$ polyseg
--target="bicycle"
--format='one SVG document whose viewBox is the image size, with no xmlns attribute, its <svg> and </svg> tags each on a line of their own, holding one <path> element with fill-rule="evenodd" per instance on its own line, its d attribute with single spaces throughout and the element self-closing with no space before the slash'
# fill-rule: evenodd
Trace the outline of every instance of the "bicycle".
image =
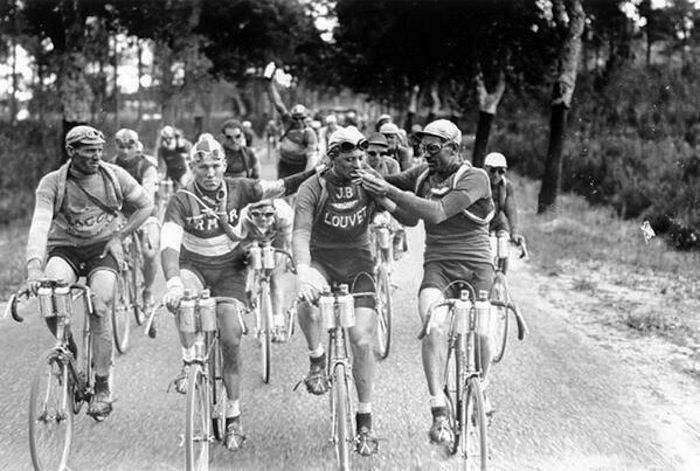
<svg viewBox="0 0 700 471">
<path fill-rule="evenodd" d="M 181 439 L 185 450 L 185 470 L 207 470 L 209 462 L 209 446 L 213 441 L 223 442 L 226 430 L 226 390 L 223 379 L 223 359 L 217 322 L 217 304 L 224 303 L 242 304 L 238 300 L 228 297 L 211 297 L 207 288 L 194 295 L 190 290 L 185 290 L 185 294 L 175 315 L 178 329 L 184 333 L 194 336 L 194 359 L 188 363 L 190 367 L 187 378 L 185 432 Z M 161 302 L 153 311 L 149 317 L 146 327 L 146 334 L 155 339 L 157 331 L 155 325 L 156 314 L 163 305 Z M 248 332 L 239 308 L 238 317 L 244 335 Z"/>
<path fill-rule="evenodd" d="M 118 352 L 122 354 L 128 351 L 132 311 L 137 325 L 142 325 L 145 320 L 145 306 L 143 294 L 145 286 L 143 274 L 143 252 L 138 232 L 132 234 L 123 241 L 123 246 L 125 262 L 121 268 L 116 280 L 111 314 L 112 318 L 112 326 L 115 346 Z"/>
<path fill-rule="evenodd" d="M 444 377 L 444 392 L 448 405 L 450 425 L 455 439 L 449 449 L 451 454 L 461 453 L 464 469 L 477 469 L 486 470 L 488 457 L 487 419 L 484 405 L 483 372 L 479 356 L 480 348 L 479 332 L 483 331 L 482 327 L 488 320 L 490 307 L 487 299 L 488 293 L 481 290 L 477 298 L 470 284 L 462 280 L 456 280 L 449 284 L 442 293 L 455 285 L 461 286 L 458 298 L 448 298 L 435 304 L 429 309 L 418 337 L 419 341 L 430 334 L 434 310 L 443 307 L 448 307 L 449 328 L 447 337 L 448 349 Z"/>
<path fill-rule="evenodd" d="M 492 235 L 492 246 L 495 246 L 494 279 L 489 297 L 493 309 L 491 319 L 490 334 L 493 351 L 492 363 L 497 363 L 501 361 L 504 355 L 507 339 L 509 323 L 509 312 L 512 312 L 515 317 L 518 328 L 518 337 L 521 341 L 526 335 L 527 329 L 524 319 L 518 307 L 513 301 L 508 285 L 506 274 L 508 263 L 510 238 L 507 234 L 499 234 L 495 239 L 495 244 Z M 521 250 L 520 258 L 528 257 L 527 247 L 524 238 L 519 245 Z"/>
<path fill-rule="evenodd" d="M 270 286 L 270 280 L 273 270 L 278 267 L 276 254 L 283 254 L 290 263 L 292 273 L 296 273 L 293 259 L 290 253 L 284 250 L 273 247 L 270 242 L 255 242 L 248 250 L 249 269 L 253 271 L 253 284 L 251 291 L 251 308 L 255 316 L 255 335 L 261 347 L 261 375 L 264 383 L 269 383 L 271 364 L 271 331 L 273 324 L 273 317 L 272 300 Z M 286 322 L 290 336 L 293 328 L 293 317 L 290 322 Z M 287 315 L 291 317 L 293 312 L 287 310 Z"/>
<path fill-rule="evenodd" d="M 56 343 L 42 357 L 35 368 L 30 389 L 28 423 L 30 452 L 33 465 L 36 470 L 66 470 L 71 449 L 73 430 L 73 417 L 79 413 L 84 403 L 88 403 L 94 395 L 95 381 L 92 362 L 92 335 L 90 331 L 89 316 L 95 315 L 90 288 L 81 284 L 69 284 L 57 279 L 41 279 L 36 297 L 39 301 L 39 313 L 44 319 L 54 321 Z M 83 313 L 84 318 L 82 333 L 82 361 L 78 360 L 69 347 L 69 326 L 76 315 Z M 33 296 L 28 289 L 12 294 L 5 315 L 11 314 L 15 321 L 23 322 L 24 318 L 17 313 L 17 304 L 22 298 L 27 299 Z M 104 420 L 104 416 L 91 416 L 98 422 Z"/>
<path fill-rule="evenodd" d="M 329 379 L 330 390 L 331 434 L 330 440 L 335 448 L 338 465 L 341 470 L 350 469 L 350 444 L 355 443 L 353 418 L 350 395 L 350 386 L 352 379 L 348 345 L 345 329 L 355 326 L 354 297 L 375 296 L 374 292 L 349 293 L 348 284 L 338 284 L 334 290 L 321 293 L 318 303 L 323 328 L 329 332 L 328 349 L 329 359 L 326 366 L 326 375 Z"/>
<path fill-rule="evenodd" d="M 374 277 L 376 296 L 377 327 L 378 355 L 381 359 L 386 359 L 389 355 L 391 343 L 392 307 L 391 261 L 393 256 L 393 239 L 395 233 L 387 223 L 372 225 L 370 234 L 374 260 Z"/>
</svg>

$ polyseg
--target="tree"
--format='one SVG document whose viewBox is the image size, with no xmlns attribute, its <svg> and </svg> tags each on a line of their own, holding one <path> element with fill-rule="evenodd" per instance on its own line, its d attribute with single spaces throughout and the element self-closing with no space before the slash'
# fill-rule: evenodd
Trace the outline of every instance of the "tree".
<svg viewBox="0 0 700 471">
<path fill-rule="evenodd" d="M 561 180 L 563 149 L 565 138 L 567 112 L 570 108 L 576 81 L 577 70 L 581 48 L 581 37 L 583 32 L 585 20 L 585 14 L 580 0 L 555 0 L 554 5 L 554 18 L 562 33 L 563 39 L 561 43 L 557 68 L 557 77 L 552 88 L 552 95 L 549 143 L 545 165 L 545 171 L 538 200 L 538 214 L 543 213 L 554 206 L 560 186 Z"/>
</svg>

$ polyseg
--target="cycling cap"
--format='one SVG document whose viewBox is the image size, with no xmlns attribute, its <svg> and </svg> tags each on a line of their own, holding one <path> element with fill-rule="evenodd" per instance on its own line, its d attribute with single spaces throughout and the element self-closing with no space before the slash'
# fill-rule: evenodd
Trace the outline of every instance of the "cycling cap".
<svg viewBox="0 0 700 471">
<path fill-rule="evenodd" d="M 257 202 L 251 203 L 249 204 L 249 208 L 254 209 L 252 208 L 257 208 L 270 206 L 274 208 L 274 203 L 273 199 L 263 199 Z"/>
<path fill-rule="evenodd" d="M 454 123 L 445 119 L 440 119 L 431 122 L 422 130 L 416 134 L 422 137 L 425 136 L 434 136 L 439 137 L 449 142 L 450 141 L 458 145 L 460 145 L 462 141 L 462 133 Z"/>
<path fill-rule="evenodd" d="M 209 133 L 204 133 L 199 139 L 196 144 L 192 146 L 190 153 L 191 162 L 198 163 L 209 157 L 215 160 L 219 160 L 223 161 L 225 158 L 225 153 L 220 143 Z"/>
<path fill-rule="evenodd" d="M 65 140 L 65 146 L 73 146 L 74 144 L 89 145 L 98 145 L 106 143 L 102 132 L 90 126 L 84 125 L 74 126 L 66 135 Z"/>
<path fill-rule="evenodd" d="M 293 106 L 290 113 L 293 118 L 305 118 L 307 115 L 307 110 L 305 106 L 301 104 L 298 104 Z"/>
<path fill-rule="evenodd" d="M 175 136 L 175 129 L 171 126 L 164 126 L 161 130 L 159 135 L 163 138 L 174 138 Z"/>
<path fill-rule="evenodd" d="M 487 166 L 495 168 L 508 168 L 506 158 L 502 153 L 496 152 L 492 152 L 485 156 L 484 166 Z"/>
<path fill-rule="evenodd" d="M 372 145 L 376 145 L 388 148 L 388 142 L 386 138 L 383 134 L 377 132 L 372 134 L 371 134 L 368 139 L 369 144 Z"/>
<path fill-rule="evenodd" d="M 329 114 L 325 119 L 325 123 L 330 125 L 331 124 L 336 124 L 337 122 L 337 117 L 333 114 Z"/>
<path fill-rule="evenodd" d="M 352 144 L 356 146 L 360 146 L 363 141 L 367 142 L 364 135 L 354 126 L 346 126 L 348 127 L 340 128 L 332 133 L 329 139 L 329 149 L 345 142 Z"/>
<path fill-rule="evenodd" d="M 252 125 L 251 121 L 247 120 L 246 120 L 242 122 L 242 126 L 245 128 L 251 128 L 252 126 Z"/>
<path fill-rule="evenodd" d="M 139 141 L 139 137 L 136 131 L 126 128 L 121 128 L 115 135 L 115 140 L 119 143 L 123 143 L 127 144 L 132 142 L 137 144 Z"/>
<path fill-rule="evenodd" d="M 383 134 L 399 134 L 400 130 L 396 124 L 390 122 L 386 122 L 388 123 L 385 123 L 380 127 L 379 132 Z"/>
</svg>

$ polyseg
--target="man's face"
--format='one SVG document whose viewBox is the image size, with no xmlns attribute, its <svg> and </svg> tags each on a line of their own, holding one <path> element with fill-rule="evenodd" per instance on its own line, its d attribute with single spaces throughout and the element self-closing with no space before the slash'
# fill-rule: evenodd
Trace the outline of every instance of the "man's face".
<svg viewBox="0 0 700 471">
<path fill-rule="evenodd" d="M 382 156 L 386 153 L 388 149 L 383 146 L 374 144 L 370 144 L 367 150 L 367 161 L 372 168 L 376 168 L 380 161 Z"/>
<path fill-rule="evenodd" d="M 485 169 L 488 172 L 491 183 L 495 185 L 496 184 L 500 183 L 504 176 L 507 169 L 500 167 L 496 167 L 486 166 Z"/>
<path fill-rule="evenodd" d="M 174 150 L 176 147 L 176 141 L 175 136 L 165 136 L 161 137 L 161 146 L 170 150 Z"/>
<path fill-rule="evenodd" d="M 305 127 L 305 123 L 306 117 L 302 115 L 293 115 L 292 118 L 292 127 L 296 129 L 302 129 Z"/>
<path fill-rule="evenodd" d="M 357 170 L 363 167 L 365 163 L 365 153 L 359 149 L 355 149 L 347 153 L 340 150 L 339 154 L 334 157 L 332 161 L 334 174 L 344 179 L 349 180 L 353 179 L 356 175 Z"/>
<path fill-rule="evenodd" d="M 223 181 L 226 165 L 225 161 L 221 159 L 216 159 L 208 156 L 194 163 L 193 170 L 196 183 L 205 190 L 213 191 L 219 188 Z"/>
<path fill-rule="evenodd" d="M 451 144 L 445 143 L 441 137 L 427 135 L 422 138 L 421 142 L 421 146 L 423 150 L 423 154 L 431 170 L 434 171 L 440 172 L 445 170 L 453 164 L 459 162 L 459 156 Z"/>
<path fill-rule="evenodd" d="M 250 209 L 249 213 L 251 219 L 255 225 L 257 227 L 263 232 L 267 231 L 275 222 L 275 217 L 276 213 L 274 207 L 271 205 L 267 205 L 263 206 L 259 206 Z"/>
<path fill-rule="evenodd" d="M 78 144 L 74 147 L 68 147 L 67 149 L 68 153 L 72 160 L 72 164 L 79 172 L 86 174 L 93 174 L 98 172 L 99 167 L 99 163 L 102 158 L 103 150 L 103 144 L 83 145 Z"/>
<path fill-rule="evenodd" d="M 122 142 L 124 141 L 116 141 L 118 157 L 125 159 L 130 160 L 138 156 L 138 143 L 134 141 Z"/>
<path fill-rule="evenodd" d="M 397 147 L 399 143 L 399 136 L 396 134 L 390 133 L 392 134 L 383 134 L 386 138 L 389 145 L 389 150 L 395 150 Z"/>
<path fill-rule="evenodd" d="M 245 137 L 241 129 L 239 128 L 227 128 L 223 130 L 223 135 L 222 140 L 224 148 L 231 150 L 238 150 L 244 145 Z"/>
</svg>

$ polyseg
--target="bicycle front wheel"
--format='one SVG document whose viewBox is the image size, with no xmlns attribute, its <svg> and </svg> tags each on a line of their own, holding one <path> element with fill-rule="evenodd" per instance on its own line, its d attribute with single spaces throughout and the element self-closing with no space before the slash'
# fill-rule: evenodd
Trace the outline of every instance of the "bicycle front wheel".
<svg viewBox="0 0 700 471">
<path fill-rule="evenodd" d="M 129 270 L 123 270 L 117 277 L 115 284 L 113 301 L 112 306 L 112 326 L 115 346 L 119 353 L 124 353 L 128 350 L 131 316 L 130 307 L 129 284 L 127 280 L 130 278 Z"/>
<path fill-rule="evenodd" d="M 194 365 L 188 379 L 188 383 L 185 430 L 185 467 L 187 471 L 202 471 L 208 469 L 210 436 L 209 431 L 210 416 L 209 407 L 209 387 L 206 376 L 200 365 Z"/>
<path fill-rule="evenodd" d="M 209 375 L 211 391 L 211 419 L 214 438 L 219 441 L 223 441 L 225 433 L 225 419 L 226 391 L 223 379 L 223 362 L 221 349 L 217 339 L 216 342 L 209 356 Z"/>
<path fill-rule="evenodd" d="M 71 447 L 73 420 L 72 399 L 73 389 L 68 364 L 53 351 L 49 351 L 41 360 L 36 367 L 30 391 L 29 416 L 29 432 L 30 452 L 34 468 L 38 470 L 66 470 Z"/>
<path fill-rule="evenodd" d="M 346 368 L 344 364 L 340 363 L 335 366 L 332 379 L 333 389 L 331 397 L 332 425 L 332 440 L 335 446 L 336 456 L 339 469 L 344 470 L 350 470 L 350 445 L 353 440 L 352 431 L 352 421 L 350 409 L 350 400 Z"/>
<path fill-rule="evenodd" d="M 462 429 L 460 446 L 463 457 L 463 464 L 462 469 L 467 470 L 475 470 L 486 471 L 488 458 L 487 437 L 487 425 L 484 404 L 484 398 L 480 380 L 478 377 L 470 377 L 463 394 L 464 394 L 461 422 Z"/>
<path fill-rule="evenodd" d="M 450 454 L 456 454 L 459 448 L 459 443 L 462 431 L 462 414 L 464 407 L 463 399 L 464 381 L 464 370 L 465 358 L 464 339 L 462 335 L 457 335 L 451 342 L 448 350 L 447 359 L 445 370 L 445 382 L 444 391 L 449 412 L 450 425 L 454 436 L 454 440 L 449 449 Z"/>
<path fill-rule="evenodd" d="M 377 276 L 376 288 L 377 304 L 376 308 L 378 317 L 377 327 L 378 347 L 378 352 L 381 359 L 386 359 L 389 355 L 391 340 L 392 310 L 391 289 L 388 272 L 384 266 L 380 266 Z"/>
<path fill-rule="evenodd" d="M 507 307 L 508 299 L 508 292 L 507 283 L 505 277 L 502 273 L 498 273 L 495 278 L 491 290 L 490 301 L 496 301 L 497 305 L 491 305 L 490 328 L 490 344 L 493 350 L 492 362 L 497 363 L 501 361 L 504 354 L 507 341 L 508 325 L 508 311 Z"/>
<path fill-rule="evenodd" d="M 263 282 L 260 298 L 260 325 L 259 338 L 261 346 L 261 370 L 262 378 L 264 383 L 269 383 L 270 379 L 271 359 L 271 342 L 272 308 L 269 284 Z"/>
<path fill-rule="evenodd" d="M 131 265 L 129 281 L 130 289 L 130 304 L 132 308 L 137 325 L 142 325 L 145 321 L 146 317 L 144 300 L 143 295 L 145 285 L 143 273 L 143 257 L 140 240 L 135 239 L 135 242 L 132 247 L 131 260 Z"/>
</svg>

